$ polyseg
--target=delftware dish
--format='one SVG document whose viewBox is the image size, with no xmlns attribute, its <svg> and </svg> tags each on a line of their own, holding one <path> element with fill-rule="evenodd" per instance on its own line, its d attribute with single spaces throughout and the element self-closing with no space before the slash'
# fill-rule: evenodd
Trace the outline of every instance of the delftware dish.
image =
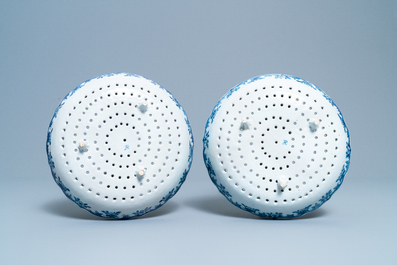
<svg viewBox="0 0 397 265">
<path fill-rule="evenodd" d="M 350 141 L 349 132 L 342 114 L 331 98 L 316 86 L 300 78 L 279 74 L 259 76 L 245 81 L 228 91 L 219 101 L 213 110 L 207 122 L 203 142 L 204 161 L 211 179 L 221 193 L 233 204 L 241 209 L 262 217 L 277 219 L 295 218 L 315 210 L 328 200 L 341 186 L 350 163 Z"/>
<path fill-rule="evenodd" d="M 58 106 L 49 126 L 47 140 L 47 155 L 53 178 L 66 196 L 80 207 L 97 216 L 118 219 L 123 219 L 141 216 L 154 210 L 165 204 L 178 191 L 185 180 L 191 165 L 193 152 L 193 136 L 187 116 L 179 103 L 169 92 L 154 82 L 138 75 L 123 73 L 114 73 L 100 76 L 84 82 L 69 93 Z"/>
</svg>

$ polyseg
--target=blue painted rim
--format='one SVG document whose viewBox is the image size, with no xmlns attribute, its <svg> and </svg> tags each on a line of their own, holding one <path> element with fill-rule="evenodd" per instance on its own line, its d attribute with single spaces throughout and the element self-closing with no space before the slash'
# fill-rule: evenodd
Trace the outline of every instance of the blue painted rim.
<svg viewBox="0 0 397 265">
<path fill-rule="evenodd" d="M 144 77 L 134 74 L 121 72 L 119 73 L 112 73 L 106 74 L 87 80 L 72 90 L 65 96 L 56 109 L 50 122 L 47 134 L 46 147 L 47 156 L 52 175 L 57 184 L 66 196 L 80 207 L 97 216 L 106 218 L 117 219 L 128 219 L 138 217 L 153 211 L 161 207 L 162 206 L 177 193 L 184 182 L 190 169 L 193 158 L 194 141 L 191 126 L 185 111 L 173 95 L 167 90 L 153 81 Z M 118 75 L 125 76 L 131 76 L 145 79 L 168 93 L 169 97 L 175 102 L 176 106 L 183 111 L 185 122 L 187 126 L 190 137 L 189 144 L 189 150 L 188 165 L 185 169 L 176 187 L 172 189 L 169 193 L 160 200 L 157 205 L 136 211 L 126 215 L 121 215 L 121 211 L 114 212 L 110 212 L 106 210 L 98 211 L 92 211 L 90 206 L 79 198 L 72 195 L 68 187 L 63 184 L 59 176 L 57 175 L 55 166 L 51 152 L 51 139 L 53 128 L 53 122 L 56 118 L 59 111 L 62 107 L 67 99 L 73 95 L 78 89 L 80 89 L 93 80 L 100 79 L 107 77 L 118 76 Z"/>
<path fill-rule="evenodd" d="M 339 109 L 329 96 L 316 86 L 300 78 L 282 74 L 268 74 L 266 75 L 261 75 L 247 80 L 237 85 L 228 91 L 217 103 L 207 121 L 203 139 L 203 154 L 204 162 L 211 180 L 216 186 L 221 194 L 225 196 L 232 204 L 241 209 L 251 213 L 265 218 L 278 219 L 289 219 L 298 217 L 313 211 L 317 209 L 330 199 L 333 194 L 339 189 L 349 168 L 350 164 L 351 147 L 350 144 L 350 135 L 344 119 Z M 207 150 L 209 146 L 209 128 L 213 121 L 223 101 L 231 96 L 235 92 L 239 90 L 243 86 L 269 77 L 277 79 L 283 79 L 292 80 L 306 85 L 321 93 L 338 111 L 338 115 L 341 121 L 348 139 L 346 143 L 346 160 L 336 181 L 334 188 L 330 189 L 319 201 L 314 204 L 311 204 L 304 208 L 293 212 L 293 214 L 285 214 L 278 212 L 264 212 L 246 205 L 238 202 L 232 198 L 232 196 L 222 184 L 218 183 L 217 178 L 210 159 L 207 155 Z"/>
</svg>

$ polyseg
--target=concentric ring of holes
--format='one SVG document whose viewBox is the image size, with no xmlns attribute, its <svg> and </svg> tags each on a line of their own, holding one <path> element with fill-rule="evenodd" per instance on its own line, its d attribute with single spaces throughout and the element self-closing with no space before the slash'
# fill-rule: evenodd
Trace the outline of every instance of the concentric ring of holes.
<svg viewBox="0 0 397 265">
<path fill-rule="evenodd" d="M 62 178 L 73 178 L 73 185 L 101 200 L 107 200 L 115 202 L 126 202 L 144 198 L 146 194 L 155 192 L 168 181 L 178 183 L 179 179 L 169 180 L 176 170 L 187 165 L 179 160 L 186 162 L 187 158 L 181 157 L 181 153 L 187 154 L 188 143 L 182 139 L 188 139 L 188 131 L 181 128 L 181 122 L 184 123 L 183 113 L 168 96 L 157 96 L 156 92 L 142 87 L 137 87 L 133 84 L 116 82 L 103 86 L 99 86 L 85 93 L 84 97 L 74 102 L 73 106 L 64 116 L 57 115 L 62 128 L 59 145 L 51 148 L 60 148 L 62 153 L 64 171 L 69 173 Z M 81 142 L 85 142 L 88 152 L 81 152 L 78 147 Z M 140 107 L 143 102 L 147 103 L 147 111 L 141 111 Z M 138 174 L 141 169 L 146 173 L 142 176 Z"/>
<path fill-rule="evenodd" d="M 253 84 L 235 92 L 227 99 L 223 101 L 211 126 L 210 135 L 215 136 L 215 142 L 210 142 L 210 148 L 206 154 L 217 153 L 216 157 L 211 155 L 212 165 L 217 173 L 217 177 L 226 180 L 221 182 L 229 190 L 240 191 L 241 196 L 265 205 L 298 204 L 314 194 L 325 193 L 330 190 L 338 175 L 345 161 L 346 145 L 346 136 L 337 111 L 323 96 L 320 92 L 302 85 L 285 86 L 276 84 L 260 86 Z M 278 183 L 281 177 L 288 178 L 287 186 L 282 189 Z M 320 122 L 319 126 L 315 131 L 311 130 L 309 124 L 316 120 Z M 240 125 L 242 120 L 246 121 L 249 128 L 243 131 Z"/>
</svg>

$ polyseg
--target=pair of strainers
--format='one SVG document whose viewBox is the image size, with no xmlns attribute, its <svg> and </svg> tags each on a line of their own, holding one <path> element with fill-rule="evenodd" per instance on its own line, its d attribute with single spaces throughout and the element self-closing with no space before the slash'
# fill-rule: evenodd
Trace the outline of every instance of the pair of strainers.
<svg viewBox="0 0 397 265">
<path fill-rule="evenodd" d="M 193 135 L 186 113 L 176 99 L 166 90 L 156 83 L 141 76 L 125 73 L 114 73 L 100 76 L 84 82 L 69 93 L 58 106 L 49 126 L 47 140 L 47 155 L 53 178 L 66 196 L 80 207 L 95 215 L 106 218 L 125 219 L 141 216 L 160 207 L 176 194 L 185 180 L 191 166 L 193 154 Z M 204 161 L 211 179 L 221 193 L 233 204 L 241 209 L 262 217 L 280 219 L 299 217 L 318 208 L 332 196 L 342 183 L 349 166 L 350 156 L 350 143 L 349 132 L 340 111 L 331 99 L 319 88 L 302 79 L 286 75 L 264 75 L 247 80 L 228 91 L 218 102 L 207 121 L 203 142 Z"/>
</svg>

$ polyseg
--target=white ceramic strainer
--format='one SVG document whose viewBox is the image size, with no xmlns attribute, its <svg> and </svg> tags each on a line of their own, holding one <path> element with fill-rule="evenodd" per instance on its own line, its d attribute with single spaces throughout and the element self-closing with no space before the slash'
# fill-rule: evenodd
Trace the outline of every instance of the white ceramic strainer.
<svg viewBox="0 0 397 265">
<path fill-rule="evenodd" d="M 47 139 L 47 154 L 53 177 L 66 196 L 82 208 L 98 216 L 119 219 L 137 217 L 159 208 L 177 192 L 187 176 L 192 160 L 193 138 L 188 119 L 183 109 L 172 95 L 162 87 L 152 81 L 140 76 L 124 73 L 118 73 L 99 76 L 83 83 L 68 94 L 59 105 L 50 123 Z"/>
<path fill-rule="evenodd" d="M 244 210 L 260 216 L 277 219 L 297 217 L 317 209 L 332 196 L 342 183 L 350 162 L 350 143 L 349 132 L 340 111 L 331 99 L 319 88 L 302 79 L 286 75 L 263 75 L 246 81 L 231 89 L 217 104 L 207 122 L 203 142 L 205 163 L 212 180 L 219 190 L 231 203 Z"/>
</svg>

